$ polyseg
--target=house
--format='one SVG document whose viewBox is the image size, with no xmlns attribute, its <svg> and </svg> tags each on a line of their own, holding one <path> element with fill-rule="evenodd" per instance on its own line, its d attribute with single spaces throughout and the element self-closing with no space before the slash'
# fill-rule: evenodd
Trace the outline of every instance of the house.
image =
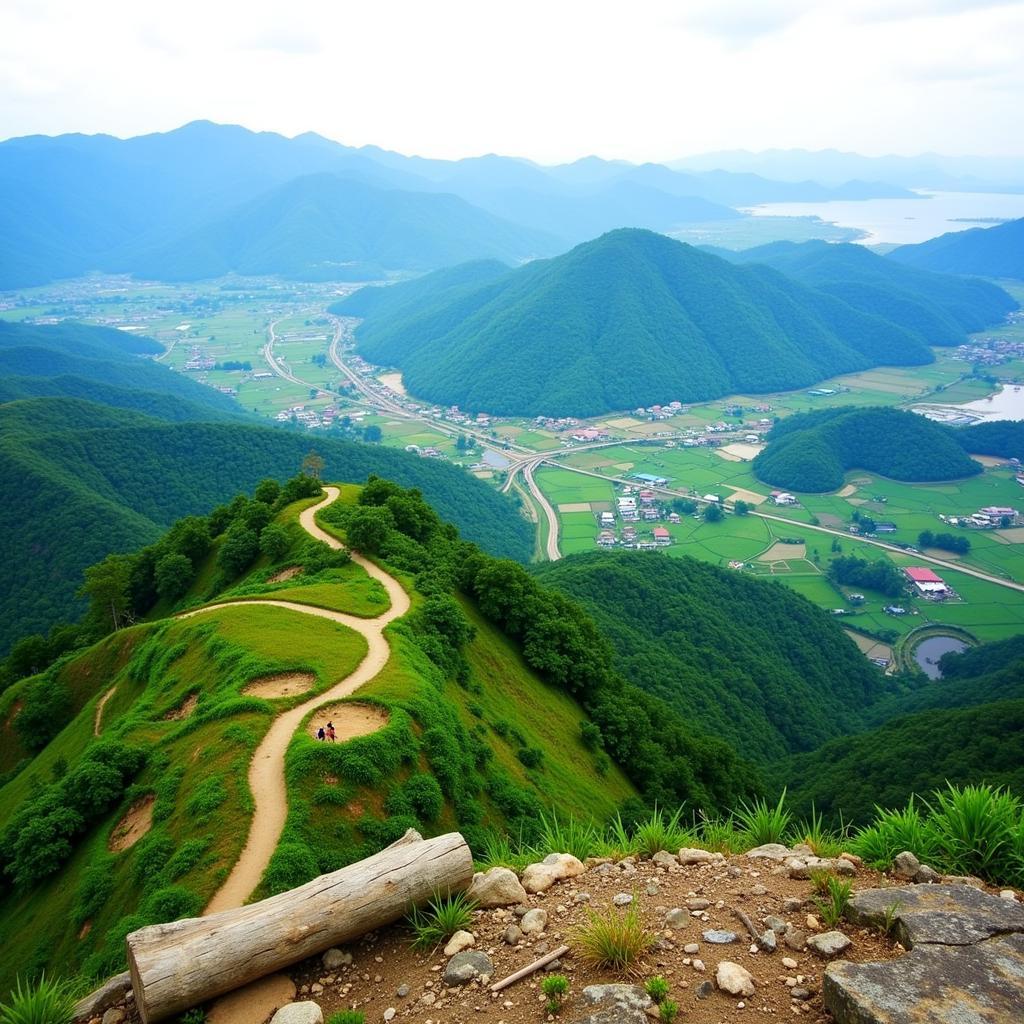
<svg viewBox="0 0 1024 1024">
<path fill-rule="evenodd" d="M 924 567 L 907 567 L 903 572 L 922 596 L 933 598 L 942 598 L 949 595 L 950 590 L 945 581 L 931 570 Z"/>
<path fill-rule="evenodd" d="M 705 494 L 702 500 L 706 502 L 713 503 L 719 503 L 721 500 L 720 496 L 712 494 Z"/>
<path fill-rule="evenodd" d="M 634 478 L 653 486 L 666 486 L 669 480 L 666 478 L 654 475 L 642 473 L 634 474 Z"/>
<path fill-rule="evenodd" d="M 875 534 L 888 534 L 895 533 L 897 528 L 896 524 L 891 522 L 876 522 L 875 527 Z"/>
<path fill-rule="evenodd" d="M 637 507 L 636 499 L 629 497 L 619 497 L 617 501 L 618 508 L 620 513 L 635 512 Z"/>
<path fill-rule="evenodd" d="M 644 521 L 657 521 L 660 517 L 658 509 L 653 507 L 646 507 L 642 510 L 641 514 Z"/>
<path fill-rule="evenodd" d="M 656 527 L 652 530 L 655 544 L 659 546 L 666 546 L 671 544 L 671 536 L 667 528 L 663 527 Z"/>
<path fill-rule="evenodd" d="M 679 514 L 675 512 L 671 512 L 668 517 L 669 522 L 675 524 L 681 524 L 681 518 Z"/>
<path fill-rule="evenodd" d="M 989 506 L 979 510 L 979 514 L 987 517 L 991 524 L 997 526 L 1001 525 L 1003 520 L 1008 520 L 1010 525 L 1014 524 L 1018 517 L 1018 510 L 1009 507 Z"/>
<path fill-rule="evenodd" d="M 598 545 L 604 547 L 612 547 L 615 545 L 616 541 L 614 534 L 609 531 L 602 531 L 597 539 Z"/>
<path fill-rule="evenodd" d="M 906 614 L 906 609 L 900 606 L 890 605 L 884 607 L 883 611 L 887 614 L 898 616 Z"/>
<path fill-rule="evenodd" d="M 797 498 L 793 495 L 787 492 L 783 492 L 773 491 L 771 495 L 774 504 L 778 506 L 794 506 L 798 504 Z"/>
</svg>

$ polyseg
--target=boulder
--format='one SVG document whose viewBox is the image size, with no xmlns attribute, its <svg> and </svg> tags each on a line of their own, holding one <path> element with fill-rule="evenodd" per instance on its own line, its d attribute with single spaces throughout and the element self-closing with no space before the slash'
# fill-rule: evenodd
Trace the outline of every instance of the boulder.
<svg viewBox="0 0 1024 1024">
<path fill-rule="evenodd" d="M 820 957 L 824 959 L 831 960 L 845 952 L 852 944 L 851 940 L 841 932 L 835 930 L 812 936 L 807 940 L 807 947 Z"/>
<path fill-rule="evenodd" d="M 669 852 L 664 850 L 660 850 L 653 855 L 652 862 L 658 866 L 667 867 L 678 866 L 679 862 L 678 858 L 674 856 Z"/>
<path fill-rule="evenodd" d="M 620 984 L 588 985 L 582 992 L 579 1002 L 582 1007 L 591 1009 L 587 1015 L 577 1020 L 576 1024 L 649 1024 L 646 1012 L 652 1005 L 650 998 L 639 986 Z"/>
<path fill-rule="evenodd" d="M 922 865 L 913 877 L 913 881 L 918 884 L 937 884 L 941 882 L 941 875 L 928 865 Z"/>
<path fill-rule="evenodd" d="M 106 1009 L 102 1016 L 102 1024 L 123 1024 L 126 1017 L 126 1013 L 124 1009 L 118 1006 Z"/>
<path fill-rule="evenodd" d="M 444 984 L 450 988 L 467 984 L 478 977 L 490 977 L 494 972 L 494 965 L 488 956 L 480 951 L 468 950 L 456 954 L 450 959 L 444 971 L 443 978 Z"/>
<path fill-rule="evenodd" d="M 527 893 L 514 872 L 506 867 L 495 867 L 485 872 L 479 872 L 474 875 L 468 894 L 481 908 L 490 908 L 513 905 L 527 900 Z"/>
<path fill-rule="evenodd" d="M 271 1024 L 323 1024 L 324 1019 L 322 1009 L 315 1001 L 301 1001 L 288 1004 L 277 1010 L 271 1020 Z"/>
<path fill-rule="evenodd" d="M 527 912 L 522 918 L 520 922 L 520 928 L 524 935 L 533 935 L 542 933 L 546 928 L 548 919 L 547 910 L 536 908 Z"/>
<path fill-rule="evenodd" d="M 781 862 L 794 855 L 793 851 L 783 845 L 775 843 L 768 843 L 757 847 L 747 852 L 747 859 L 766 859 L 778 862 Z"/>
<path fill-rule="evenodd" d="M 903 851 L 894 858 L 892 869 L 892 874 L 899 878 L 903 878 L 909 880 L 913 879 L 921 867 L 920 862 L 914 853 L 910 851 Z"/>
<path fill-rule="evenodd" d="M 509 925 L 503 934 L 503 939 L 506 944 L 511 946 L 515 946 L 523 939 L 523 934 L 520 928 L 515 925 Z"/>
<path fill-rule="evenodd" d="M 546 891 L 559 879 L 554 868 L 541 863 L 536 863 L 527 866 L 523 872 L 521 880 L 523 887 L 527 893 L 537 894 Z"/>
<path fill-rule="evenodd" d="M 692 848 L 681 848 L 678 854 L 678 858 L 681 864 L 686 865 L 692 865 L 714 863 L 720 863 L 724 861 L 724 856 L 720 853 L 713 853 L 705 850 Z"/>
<path fill-rule="evenodd" d="M 450 957 L 474 945 L 476 941 L 472 933 L 464 930 L 459 930 L 454 933 L 444 948 L 444 955 Z"/>
<path fill-rule="evenodd" d="M 720 990 L 736 996 L 749 997 L 755 995 L 755 982 L 750 972 L 740 965 L 729 961 L 721 961 L 718 966 L 716 973 L 716 982 Z"/>
<path fill-rule="evenodd" d="M 786 860 L 784 865 L 790 878 L 800 880 L 810 879 L 813 873 L 819 871 L 826 871 L 841 875 L 856 875 L 856 867 L 848 860 L 844 858 L 822 858 L 812 855 L 806 856 L 792 857 Z"/>
<path fill-rule="evenodd" d="M 783 941 L 788 948 L 798 952 L 804 949 L 807 939 L 806 934 L 802 931 L 791 926 L 787 926 L 783 936 Z"/>
<path fill-rule="evenodd" d="M 687 909 L 693 911 L 703 911 L 710 907 L 710 901 L 704 898 L 690 898 L 685 901 Z"/>
<path fill-rule="evenodd" d="M 585 872 L 586 867 L 577 857 L 567 853 L 551 853 L 541 862 L 547 866 L 555 869 L 556 877 L 560 880 L 575 877 Z"/>
<path fill-rule="evenodd" d="M 758 941 L 759 947 L 766 952 L 774 952 L 777 947 L 777 936 L 774 930 L 768 928 L 761 936 Z"/>
<path fill-rule="evenodd" d="M 966 946 L 921 944 L 899 959 L 873 963 L 834 962 L 824 973 L 823 994 L 824 1006 L 838 1024 L 923 1024 L 934 1021 L 1008 1022 L 1024 1020 L 1024 935 L 1017 933 Z"/>
</svg>

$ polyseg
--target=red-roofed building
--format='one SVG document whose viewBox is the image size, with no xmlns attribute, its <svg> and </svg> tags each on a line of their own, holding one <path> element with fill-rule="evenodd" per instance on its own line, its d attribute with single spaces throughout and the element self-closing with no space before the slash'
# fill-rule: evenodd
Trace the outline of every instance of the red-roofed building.
<svg viewBox="0 0 1024 1024">
<path fill-rule="evenodd" d="M 921 594 L 930 597 L 939 597 L 946 596 L 950 590 L 944 580 L 931 570 L 925 567 L 907 567 L 903 571 Z"/>
<path fill-rule="evenodd" d="M 671 542 L 671 536 L 667 528 L 661 527 L 655 527 L 652 532 L 655 543 L 659 545 L 669 545 Z"/>
</svg>

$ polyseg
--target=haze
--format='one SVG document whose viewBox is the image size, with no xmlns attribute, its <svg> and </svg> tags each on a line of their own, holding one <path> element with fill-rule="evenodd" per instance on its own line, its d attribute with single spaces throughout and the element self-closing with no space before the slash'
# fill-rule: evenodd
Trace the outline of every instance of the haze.
<svg viewBox="0 0 1024 1024">
<path fill-rule="evenodd" d="M 204 118 L 289 134 L 312 130 L 355 146 L 370 143 L 410 153 L 453 158 L 496 150 L 554 163 L 590 153 L 633 160 L 667 160 L 706 150 L 774 147 L 839 148 L 871 154 L 929 152 L 1024 155 L 1019 127 L 1024 81 L 1024 4 L 961 0 L 781 0 L 696 0 L 683 5 L 657 0 L 633 3 L 569 0 L 498 5 L 452 0 L 430 5 L 403 0 L 335 5 L 299 0 L 283 5 L 197 2 L 148 5 L 111 0 L 85 5 L 67 0 L 8 0 L 0 10 L 0 137 L 75 131 L 130 136 Z"/>
</svg>

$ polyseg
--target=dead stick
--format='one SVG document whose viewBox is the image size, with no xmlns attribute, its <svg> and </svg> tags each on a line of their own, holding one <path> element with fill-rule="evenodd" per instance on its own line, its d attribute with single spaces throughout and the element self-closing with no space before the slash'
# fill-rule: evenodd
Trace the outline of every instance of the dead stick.
<svg viewBox="0 0 1024 1024">
<path fill-rule="evenodd" d="M 491 986 L 491 992 L 497 992 L 528 976 L 569 952 L 570 946 L 563 945 L 523 968 L 501 981 Z"/>
<path fill-rule="evenodd" d="M 745 926 L 755 942 L 760 945 L 761 933 L 757 931 L 749 916 L 742 910 L 734 908 L 733 913 Z"/>
</svg>

